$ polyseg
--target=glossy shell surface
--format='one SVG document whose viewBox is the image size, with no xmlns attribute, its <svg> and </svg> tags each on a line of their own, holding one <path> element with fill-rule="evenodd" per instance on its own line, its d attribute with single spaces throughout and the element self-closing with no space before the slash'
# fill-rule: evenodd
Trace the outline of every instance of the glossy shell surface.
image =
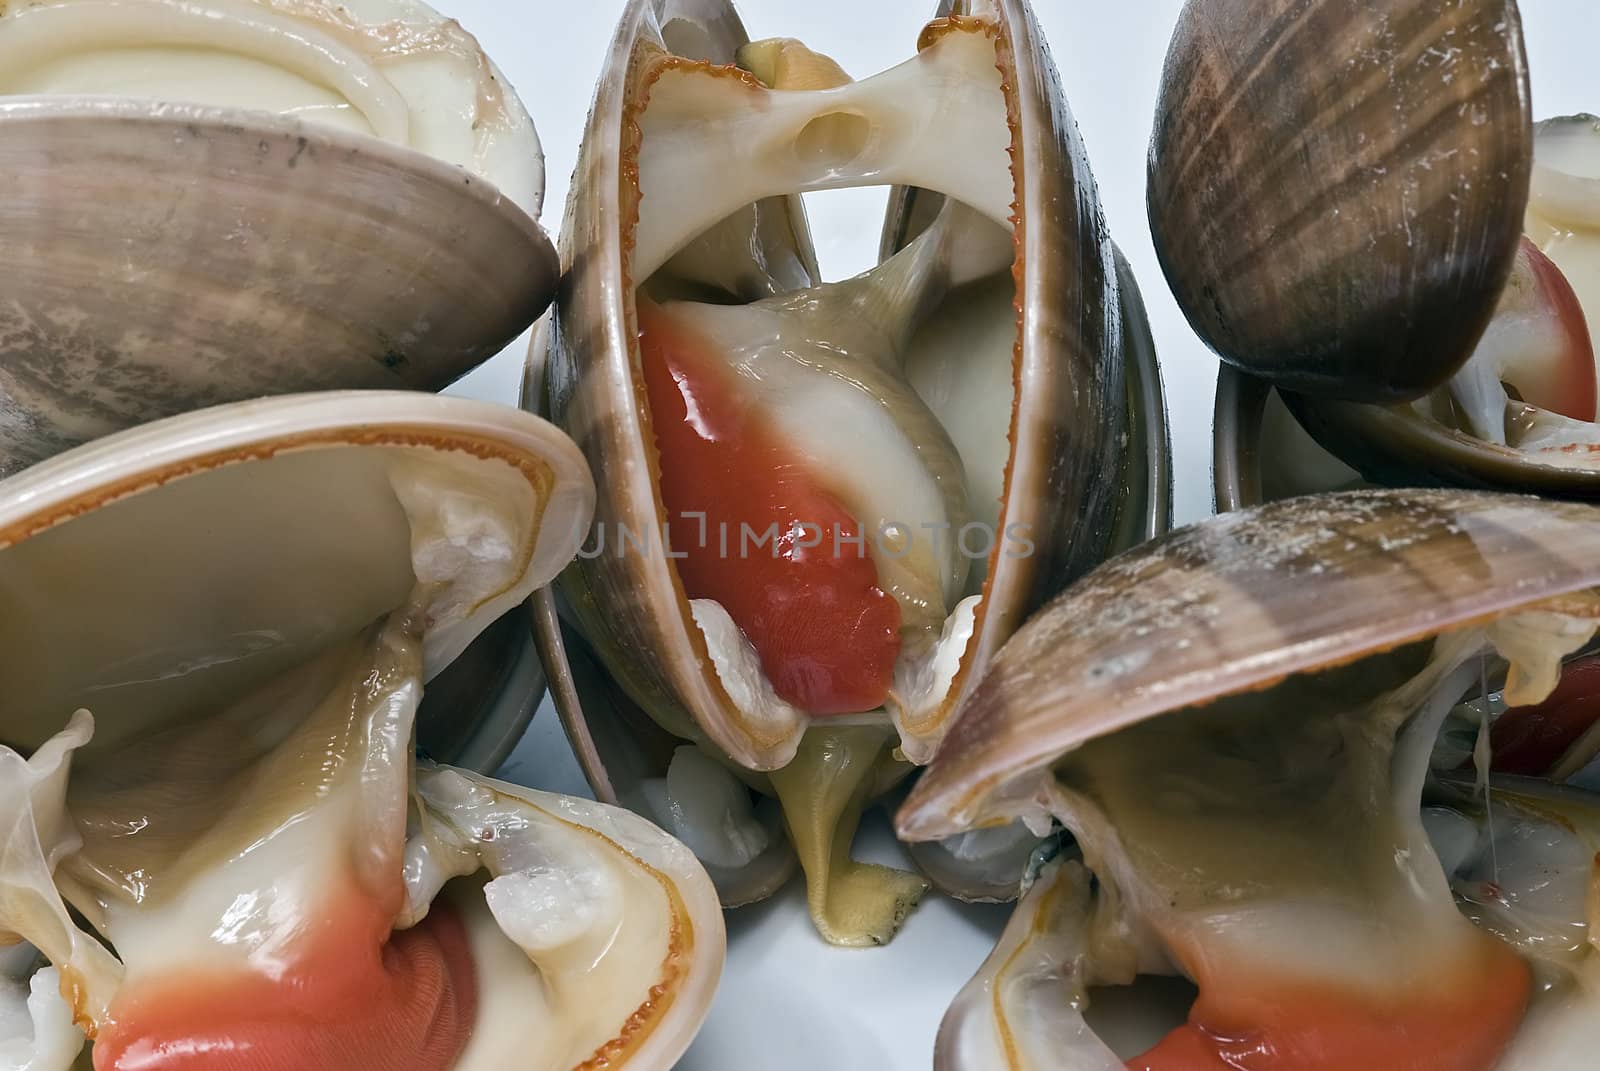
<svg viewBox="0 0 1600 1071">
<path fill-rule="evenodd" d="M 1409 0 L 1380 4 L 1327 0 L 1191 0 L 1180 19 L 1165 68 L 1149 162 L 1149 211 L 1158 253 L 1171 286 L 1196 332 L 1228 362 L 1288 388 L 1359 401 L 1397 401 L 1420 396 L 1449 378 L 1471 355 L 1513 265 L 1530 184 L 1533 127 L 1520 16 L 1513 0 Z"/>
<path fill-rule="evenodd" d="M 1278 452 L 1288 448 L 1319 469 L 1349 466 L 1373 485 L 1400 487 L 1454 487 L 1531 494 L 1578 501 L 1600 501 L 1600 469 L 1561 467 L 1510 447 L 1490 443 L 1423 416 L 1409 406 L 1380 406 L 1320 399 L 1275 390 L 1265 382 L 1224 367 L 1219 377 L 1213 429 L 1215 502 L 1223 510 L 1255 505 L 1272 498 L 1329 489 L 1288 468 Z M 1295 425 L 1275 437 L 1262 423 L 1268 407 L 1286 407 Z"/>
<path fill-rule="evenodd" d="M 997 802 L 1027 799 L 1056 758 L 1088 741 L 1148 719 L 1240 692 L 1264 689 L 1292 675 L 1339 665 L 1600 584 L 1600 510 L 1588 506 L 1466 491 L 1381 490 L 1299 498 L 1211 518 L 1114 559 L 1078 584 L 1020 631 L 995 662 L 897 819 L 901 834 L 915 840 L 948 836 L 984 821 Z"/>
<path fill-rule="evenodd" d="M 502 458 L 525 473 L 532 491 L 545 500 L 528 566 L 539 577 L 551 576 L 575 551 L 592 509 L 593 484 L 574 446 L 547 424 L 503 407 L 406 392 L 331 392 L 241 403 L 169 419 L 79 448 L 0 482 L 0 549 L 112 504 L 137 500 L 139 525 L 87 557 L 74 585 L 58 587 L 52 604 L 36 603 L 34 583 L 6 590 L 14 646 L 30 632 L 29 616 L 60 610 L 101 619 L 96 628 L 56 639 L 87 667 L 99 657 L 93 645 L 104 643 L 144 661 L 158 656 L 138 650 L 138 630 L 122 636 L 113 623 L 135 613 L 156 613 L 177 650 L 199 645 L 217 665 L 275 657 L 272 646 L 297 627 L 314 632 L 394 581 L 381 580 L 404 544 L 392 491 L 380 494 L 362 462 L 318 463 L 353 451 L 435 447 L 441 457 Z M 475 611 L 473 626 L 434 668 L 438 696 L 425 706 L 418 733 L 429 753 L 485 767 L 498 763 L 536 704 L 540 677 L 530 647 L 522 595 L 489 600 Z M 294 465 L 312 464 L 289 487 L 282 476 L 257 482 L 237 467 L 297 455 Z M 205 493 L 191 475 L 238 471 Z M 264 633 L 258 619 L 270 605 L 288 615 Z M 218 588 L 231 591 L 225 611 L 214 604 Z M 96 598 L 115 601 L 96 615 L 91 606 Z M 147 604 L 164 597 L 171 604 L 159 611 Z M 141 561 L 137 571 L 125 567 L 128 556 Z"/>
</svg>

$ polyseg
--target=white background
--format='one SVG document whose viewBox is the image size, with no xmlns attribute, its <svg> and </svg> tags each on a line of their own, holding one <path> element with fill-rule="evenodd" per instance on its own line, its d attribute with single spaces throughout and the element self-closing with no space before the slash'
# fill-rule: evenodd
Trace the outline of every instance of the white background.
<svg viewBox="0 0 1600 1071">
<path fill-rule="evenodd" d="M 729 915 L 729 963 L 713 1015 L 681 1067 L 687 1071 L 897 1071 L 929 1067 L 934 1033 L 946 1004 L 985 956 L 1005 916 L 1000 909 L 971 909 L 936 900 L 922 906 L 893 945 L 881 950 L 843 951 L 827 948 L 812 933 L 797 885 L 786 896 Z M 1128 254 L 1143 289 L 1164 371 L 1175 449 L 1177 519 L 1194 520 L 1211 510 L 1210 421 L 1216 361 L 1190 331 L 1158 271 L 1145 214 L 1145 156 L 1161 66 L 1182 0 L 1033 0 L 1093 161 L 1112 235 Z M 558 228 L 590 100 L 623 0 L 432 0 L 477 35 L 528 104 L 543 140 L 548 162 L 547 228 Z M 933 0 L 743 0 L 738 4 L 752 37 L 795 36 L 838 59 L 848 73 L 861 78 L 910 57 Z M 1537 117 L 1600 110 L 1600 75 L 1596 75 L 1594 0 L 1523 0 Z M 833 195 L 811 206 L 826 274 L 842 278 L 872 265 L 881 221 L 882 197 L 870 193 Z M 504 773 L 553 791 L 586 792 L 548 706 Z M 462 392 L 503 401 L 514 400 L 524 350 L 520 345 L 459 385 Z M 865 836 L 857 854 L 893 862 L 895 849 L 881 820 Z"/>
</svg>

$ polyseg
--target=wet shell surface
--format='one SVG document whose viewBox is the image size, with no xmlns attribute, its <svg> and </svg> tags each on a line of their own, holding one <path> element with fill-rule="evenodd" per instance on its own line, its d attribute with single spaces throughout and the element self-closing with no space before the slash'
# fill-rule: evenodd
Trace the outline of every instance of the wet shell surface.
<svg viewBox="0 0 1600 1071">
<path fill-rule="evenodd" d="M 1360 474 L 1319 445 L 1288 410 L 1281 396 L 1266 382 L 1224 365 L 1219 370 L 1213 416 L 1213 500 L 1219 513 L 1259 505 L 1263 502 L 1321 492 L 1354 489 L 1365 486 Z"/>
<path fill-rule="evenodd" d="M 1098 247 L 1099 216 L 1075 133 L 1061 122 L 1053 73 L 1034 52 L 1032 23 L 1021 4 L 983 6 L 976 25 L 1004 25 L 1008 62 L 1020 63 L 1016 105 L 1022 130 L 1016 183 L 999 196 L 981 185 L 969 197 L 1003 219 L 1014 199 L 1022 208 L 1018 266 L 1022 274 L 1023 334 L 1016 346 L 1025 384 L 1017 439 L 1027 445 L 1011 460 L 1006 501 L 1039 536 L 1039 554 L 1006 564 L 992 577 L 976 640 L 964 661 L 962 679 L 1040 597 L 1104 553 L 1116 503 L 1098 474 L 1120 470 L 1121 428 L 1126 419 L 1125 380 L 1118 360 L 1120 324 L 1110 247 L 1069 262 L 1066 250 Z M 623 163 L 634 151 L 624 124 L 635 118 L 640 92 L 664 71 L 693 70 L 700 63 L 671 60 L 662 39 L 704 46 L 707 28 L 729 26 L 731 7 L 640 2 L 627 9 L 596 102 L 562 243 L 574 279 L 554 318 L 547 375 L 551 413 L 607 477 L 596 521 L 608 531 L 659 532 L 662 513 L 655 483 L 654 444 L 640 413 L 633 287 L 663 262 L 677 242 L 667 240 L 641 265 L 628 241 L 634 227 L 650 225 L 649 194 L 635 207 Z M 603 649 L 630 652 L 629 690 L 692 717 L 731 757 L 755 769 L 781 766 L 793 753 L 807 718 L 756 724 L 724 693 L 667 558 L 658 553 L 603 556 L 578 567 L 588 599 L 605 614 Z M 711 223 L 760 195 L 859 184 L 878 162 L 869 157 L 853 161 L 774 165 L 775 190 L 729 191 L 729 206 L 695 210 Z M 776 154 L 787 134 L 845 105 L 823 96 L 772 134 Z M 937 162 L 909 161 L 904 167 L 938 179 Z M 945 716 L 941 711 L 913 736 L 935 735 Z M 1082 409 L 1081 418 L 1067 419 L 1056 398 Z M 864 82 L 841 90 L 867 101 Z M 715 59 L 726 63 L 733 46 L 725 42 Z M 907 133 L 898 132 L 891 145 L 912 143 Z M 1073 275 L 1085 263 L 1093 278 Z"/>
<path fill-rule="evenodd" d="M 1117 251 L 1117 264 L 1124 309 L 1123 339 L 1127 349 L 1130 413 L 1135 429 L 1127 470 L 1128 491 L 1122 498 L 1125 508 L 1116 547 L 1127 550 L 1169 532 L 1172 518 L 1172 459 L 1161 379 L 1148 320 L 1135 278 L 1121 251 Z M 958 835 L 949 842 L 915 842 L 905 845 L 919 871 L 941 892 L 968 903 L 1002 903 L 1018 898 L 1025 869 L 1039 839 L 1019 823 L 1000 829 Z"/>
<path fill-rule="evenodd" d="M 1584 500 L 1600 499 L 1600 424 L 1596 423 L 1595 315 L 1600 306 L 1600 124 L 1593 117 L 1579 116 L 1544 121 L 1536 127 L 1533 189 L 1524 224 L 1526 234 L 1510 284 L 1498 300 L 1495 318 L 1469 363 L 1447 386 L 1410 405 L 1362 405 L 1314 393 L 1284 392 L 1265 401 L 1267 415 L 1264 477 L 1284 490 L 1296 493 L 1329 488 L 1326 478 L 1299 465 L 1281 466 L 1285 442 L 1302 441 L 1292 448 L 1295 456 L 1327 452 L 1378 485 L 1456 486 L 1527 492 Z M 1235 431 L 1218 408 L 1219 476 L 1228 465 L 1222 454 L 1250 450 L 1248 420 Z M 1236 391 L 1253 406 L 1261 403 L 1245 379 L 1223 374 L 1218 405 L 1233 404 L 1222 396 Z M 1281 428 L 1280 412 L 1286 403 L 1298 428 Z M 1305 432 L 1321 446 L 1305 448 Z"/>
<path fill-rule="evenodd" d="M 1520 18 L 1513 0 L 1479 0 L 1441 5 L 1425 0 L 1376 5 L 1330 0 L 1191 0 L 1183 13 L 1167 59 L 1150 156 L 1149 213 L 1157 250 L 1169 282 L 1196 332 L 1227 362 L 1282 386 L 1328 398 L 1387 403 L 1417 398 L 1447 380 L 1472 354 L 1513 265 L 1532 169 L 1532 119 Z"/>
<path fill-rule="evenodd" d="M 1466 491 L 1376 490 L 1298 498 L 1212 518 L 1107 563 L 1024 627 L 1003 651 L 896 819 L 902 837 L 932 840 L 1021 819 L 1040 834 L 1062 822 L 1073 852 L 1036 868 L 1011 927 L 945 1019 L 934 1064 L 941 1071 L 1149 1068 L 1238 1065 L 1247 1053 L 1296 1051 L 1298 1067 L 1329 1069 L 1442 1059 L 1459 1068 L 1578 1069 L 1590 1058 L 1599 988 L 1592 932 L 1597 796 L 1546 782 L 1474 781 L 1444 732 L 1459 710 L 1484 712 L 1502 672 L 1505 704 L 1527 710 L 1567 687 L 1565 660 L 1590 646 L 1600 625 L 1600 512 L 1589 506 Z M 1109 996 L 1171 1032 L 1112 1040 L 1091 1014 Z M 1566 769 L 1592 762 L 1597 742 L 1586 739 Z M 1488 721 L 1480 719 L 1481 770 L 1488 770 Z"/>
</svg>

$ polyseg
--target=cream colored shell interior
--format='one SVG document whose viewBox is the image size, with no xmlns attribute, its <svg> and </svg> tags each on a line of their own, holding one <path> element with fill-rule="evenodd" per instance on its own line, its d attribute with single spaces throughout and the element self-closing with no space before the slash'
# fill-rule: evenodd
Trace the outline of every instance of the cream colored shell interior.
<svg viewBox="0 0 1600 1071">
<path fill-rule="evenodd" d="M 531 118 L 472 35 L 417 0 L 14 0 L 0 6 L 0 95 L 114 95 L 274 112 L 377 137 L 416 150 L 481 175 L 536 220 L 543 206 L 543 157 Z"/>
</svg>

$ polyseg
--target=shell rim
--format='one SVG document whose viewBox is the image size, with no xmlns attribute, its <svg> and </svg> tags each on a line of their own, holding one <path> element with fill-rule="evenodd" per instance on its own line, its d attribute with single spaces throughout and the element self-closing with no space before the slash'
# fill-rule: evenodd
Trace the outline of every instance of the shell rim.
<svg viewBox="0 0 1600 1071">
<path fill-rule="evenodd" d="M 592 478 L 576 445 L 544 419 L 504 405 L 404 391 L 334 391 L 279 396 L 211 407 L 129 429 L 63 453 L 0 481 L 0 551 L 93 511 L 194 475 L 308 449 L 374 446 L 409 446 L 464 453 L 510 464 L 544 500 L 544 514 L 529 558 L 537 556 L 537 543 L 564 534 L 576 553 L 581 526 L 569 523 L 567 533 L 560 533 L 558 507 L 582 509 L 583 498 L 593 496 Z"/>
<path fill-rule="evenodd" d="M 629 847 L 608 832 L 568 814 L 561 813 L 529 797 L 516 786 L 486 776 L 477 782 L 498 798 L 514 800 L 539 810 L 550 820 L 597 841 L 644 872 L 660 886 L 673 918 L 660 975 L 639 1005 L 613 1036 L 573 1067 L 571 1071 L 601 1071 L 630 1064 L 640 1053 L 662 1048 L 675 1060 L 687 1049 L 707 1013 L 724 966 L 726 942 L 721 907 L 700 863 L 688 877 L 669 872 L 670 859 L 657 856 L 677 841 L 648 820 L 612 803 L 599 801 L 584 808 L 594 808 L 587 818 L 607 817 L 657 851 Z"/>
<path fill-rule="evenodd" d="M 1518 612 L 1546 607 L 1567 611 L 1561 604 L 1565 597 L 1600 586 L 1599 566 L 1587 582 L 1575 576 L 1531 595 L 1508 589 L 1448 621 L 1428 620 L 1425 612 L 1384 623 L 1382 639 L 1374 639 L 1372 622 L 1305 641 L 1288 648 L 1292 653 L 1266 671 L 1241 674 L 1247 679 L 1219 682 L 1203 671 L 1197 683 L 1193 673 L 1163 679 L 1153 686 L 1147 685 L 1090 729 L 1079 727 L 1032 738 L 1025 754 L 1000 762 L 985 763 L 983 775 L 965 787 L 938 759 L 923 774 L 894 818 L 896 833 L 907 842 L 940 839 L 982 825 L 985 806 L 998 793 L 1046 771 L 1065 754 L 1136 725 L 1187 710 L 1202 708 L 1230 697 L 1267 691 L 1298 675 L 1315 670 L 1339 668 L 1409 644 Z M 1150 550 L 1195 529 L 1220 524 L 1236 524 L 1249 513 L 1305 498 L 1268 503 L 1240 513 L 1216 514 L 1112 559 L 1089 575 L 1149 554 Z M 1420 489 L 1377 489 L 1312 496 L 1321 499 L 1354 496 L 1402 496 Z M 1422 490 L 1421 494 L 1456 494 L 1510 500 L 1520 498 L 1502 493 L 1449 489 L 1442 492 Z M 1586 608 L 1592 616 L 1600 616 L 1600 606 Z M 1520 496 L 1524 502 L 1538 504 L 1541 500 Z"/>
</svg>

